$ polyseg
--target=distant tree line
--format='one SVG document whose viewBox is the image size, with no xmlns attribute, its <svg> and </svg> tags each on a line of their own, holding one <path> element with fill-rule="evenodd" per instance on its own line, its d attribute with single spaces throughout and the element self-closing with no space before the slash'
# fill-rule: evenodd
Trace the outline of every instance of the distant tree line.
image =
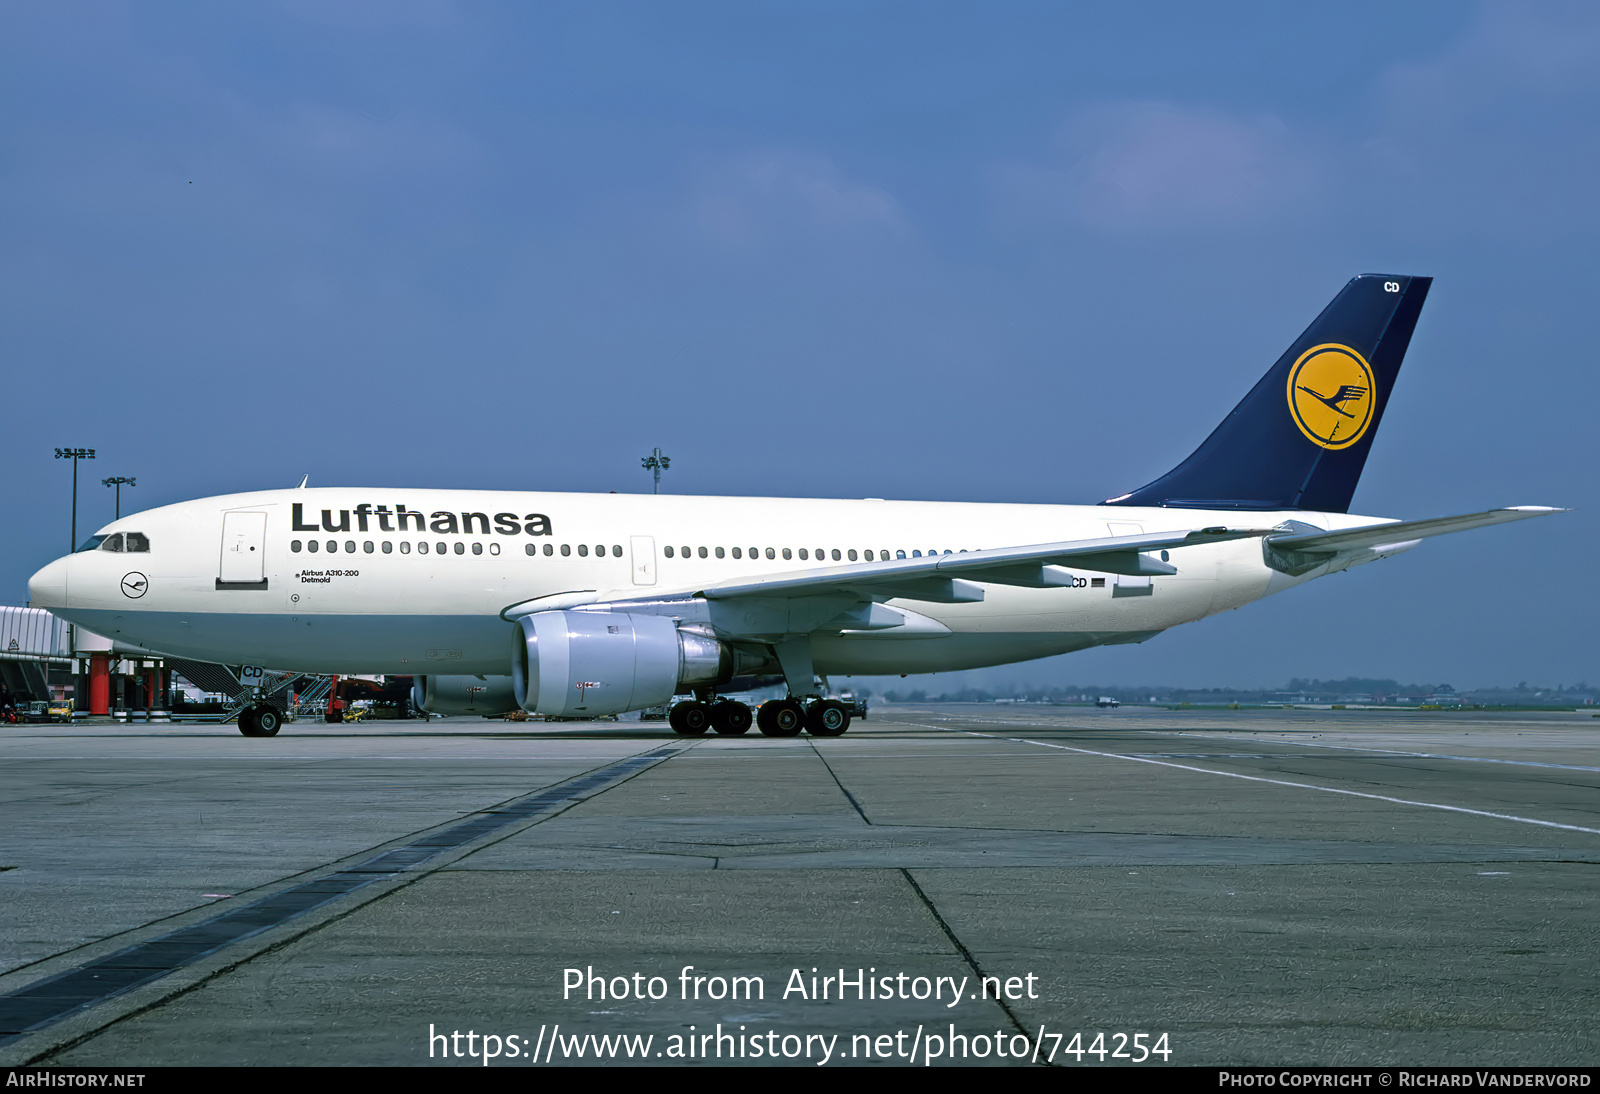
<svg viewBox="0 0 1600 1094">
<path fill-rule="evenodd" d="M 1066 684 L 1055 686 L 1012 686 L 989 689 L 968 687 L 940 692 L 925 687 L 885 690 L 880 698 L 887 702 L 1012 702 L 1091 703 L 1105 696 L 1122 703 L 1191 704 L 1275 704 L 1287 702 L 1363 702 L 1414 704 L 1430 701 L 1495 706 L 1520 705 L 1570 706 L 1600 703 L 1600 688 L 1583 683 L 1531 687 L 1524 681 L 1513 687 L 1499 686 L 1460 691 L 1448 683 L 1404 683 L 1388 678 L 1345 677 L 1340 679 L 1292 678 L 1283 689 L 1227 688 L 1178 688 L 1167 685 Z M 867 689 L 855 689 L 858 695 L 871 696 Z"/>
</svg>

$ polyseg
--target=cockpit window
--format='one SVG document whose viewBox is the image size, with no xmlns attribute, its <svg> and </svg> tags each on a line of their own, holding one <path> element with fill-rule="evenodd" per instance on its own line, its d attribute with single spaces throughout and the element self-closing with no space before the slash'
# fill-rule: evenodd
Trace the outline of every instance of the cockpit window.
<svg viewBox="0 0 1600 1094">
<path fill-rule="evenodd" d="M 150 548 L 148 537 L 144 533 L 126 532 L 92 537 L 78 550 L 82 551 L 97 550 L 112 552 L 149 552 Z"/>
</svg>

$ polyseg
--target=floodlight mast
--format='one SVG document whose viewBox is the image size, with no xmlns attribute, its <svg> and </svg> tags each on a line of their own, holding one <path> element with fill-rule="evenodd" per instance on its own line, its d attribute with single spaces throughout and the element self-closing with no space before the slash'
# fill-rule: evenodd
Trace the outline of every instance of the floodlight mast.
<svg viewBox="0 0 1600 1094">
<path fill-rule="evenodd" d="M 651 456 L 642 458 L 641 463 L 644 468 L 653 472 L 654 481 L 653 492 L 658 494 L 661 476 L 661 472 L 669 468 L 670 464 L 670 458 L 662 454 L 662 450 L 656 446 Z"/>
<path fill-rule="evenodd" d="M 117 519 L 120 519 L 120 485 L 136 486 L 135 478 L 118 476 L 103 479 L 102 484 L 107 487 L 115 487 L 116 491 L 115 514 Z"/>
<path fill-rule="evenodd" d="M 95 450 L 86 448 L 55 448 L 55 455 L 56 459 L 70 458 L 73 462 L 72 510 L 69 553 L 76 550 L 78 545 L 76 527 L 77 481 L 77 464 L 80 459 L 95 459 Z"/>
</svg>

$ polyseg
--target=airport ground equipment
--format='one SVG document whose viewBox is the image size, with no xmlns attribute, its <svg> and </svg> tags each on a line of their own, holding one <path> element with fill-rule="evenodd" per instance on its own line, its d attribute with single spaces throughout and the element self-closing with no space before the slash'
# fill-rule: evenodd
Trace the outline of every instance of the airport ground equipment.
<svg viewBox="0 0 1600 1094">
<path fill-rule="evenodd" d="M 226 665 L 182 659 L 169 659 L 169 664 L 176 673 L 204 692 L 227 696 L 231 703 L 219 720 L 220 724 L 235 723 L 243 736 L 268 737 L 277 735 L 285 721 L 320 713 L 332 685 L 331 677 L 268 670 L 253 666 L 241 666 L 237 669 Z"/>
<path fill-rule="evenodd" d="M 864 697 L 854 695 L 848 692 L 835 697 L 847 708 L 852 719 L 866 720 L 868 714 L 868 700 Z"/>
<path fill-rule="evenodd" d="M 294 700 L 290 712 L 295 720 L 306 719 L 315 719 L 321 717 L 326 709 L 335 678 L 331 676 L 313 676 L 304 678 L 303 686 L 294 694 Z"/>
</svg>

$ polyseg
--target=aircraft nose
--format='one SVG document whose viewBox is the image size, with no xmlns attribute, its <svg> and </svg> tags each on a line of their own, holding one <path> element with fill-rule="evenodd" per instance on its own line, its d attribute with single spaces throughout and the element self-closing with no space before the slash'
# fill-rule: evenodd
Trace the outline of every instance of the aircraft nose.
<svg viewBox="0 0 1600 1094">
<path fill-rule="evenodd" d="M 29 602 L 32 607 L 55 609 L 67 607 L 69 556 L 59 558 L 42 568 L 29 579 Z"/>
</svg>

